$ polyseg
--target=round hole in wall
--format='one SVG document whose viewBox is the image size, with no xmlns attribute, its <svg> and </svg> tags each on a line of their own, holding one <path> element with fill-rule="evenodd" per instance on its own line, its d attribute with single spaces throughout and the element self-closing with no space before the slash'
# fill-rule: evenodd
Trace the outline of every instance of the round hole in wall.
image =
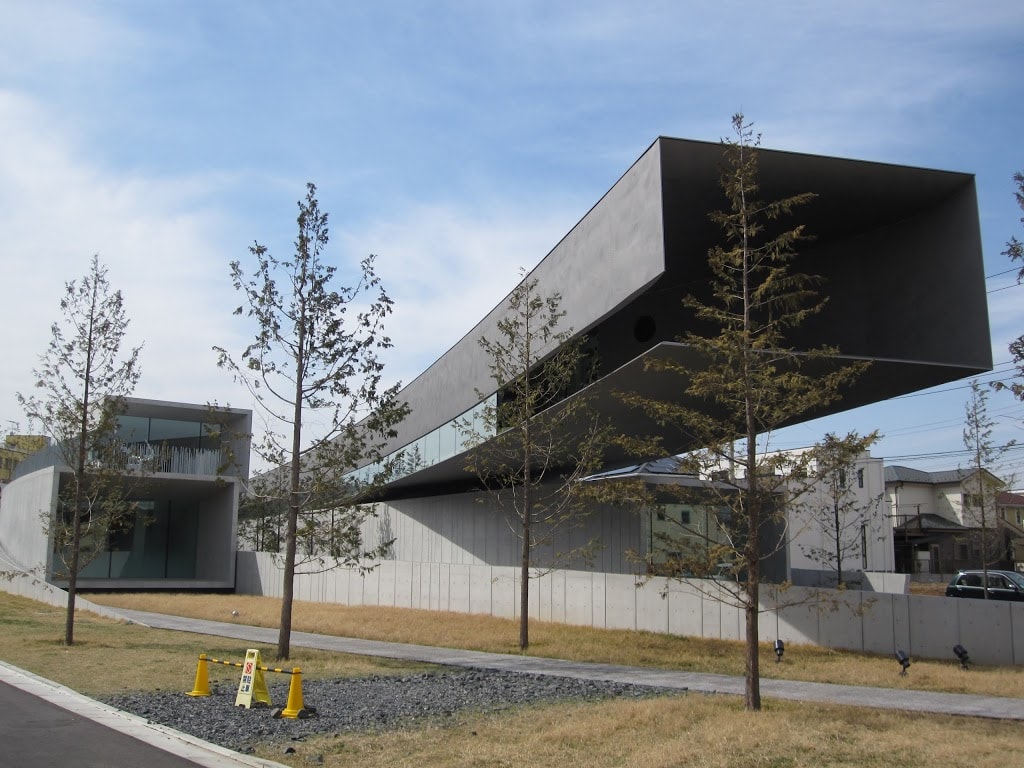
<svg viewBox="0 0 1024 768">
<path fill-rule="evenodd" d="M 645 342 L 649 340 L 654 336 L 656 329 L 655 319 L 647 314 L 638 318 L 635 323 L 633 332 L 635 339 L 639 342 Z"/>
</svg>

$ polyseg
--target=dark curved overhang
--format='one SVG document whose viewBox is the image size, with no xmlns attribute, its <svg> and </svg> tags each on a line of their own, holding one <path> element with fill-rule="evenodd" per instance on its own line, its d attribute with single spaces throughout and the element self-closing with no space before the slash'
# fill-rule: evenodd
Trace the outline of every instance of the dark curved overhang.
<svg viewBox="0 0 1024 768">
<path fill-rule="evenodd" d="M 797 209 L 787 226 L 802 224 L 813 239 L 802 245 L 794 269 L 821 277 L 825 308 L 786 338 L 786 346 L 799 351 L 833 346 L 849 359 L 873 360 L 871 367 L 836 403 L 805 417 L 814 418 L 990 371 L 992 363 L 974 177 L 969 174 L 759 149 L 761 198 L 769 200 L 804 192 L 815 193 L 814 201 Z M 545 293 L 561 293 L 565 327 L 586 334 L 600 364 L 599 378 L 589 389 L 595 404 L 616 426 L 636 434 L 660 434 L 613 394 L 622 390 L 676 398 L 680 382 L 645 370 L 645 360 L 663 355 L 681 365 L 701 365 L 678 340 L 689 331 L 709 334 L 683 305 L 684 295 L 709 299 L 708 250 L 723 240 L 708 214 L 728 205 L 719 186 L 720 144 L 659 138 L 531 272 Z M 477 402 L 476 392 L 493 390 L 486 361 L 477 343 L 480 336 L 496 337 L 495 327 L 504 310 L 503 302 L 401 393 L 413 410 L 389 448 L 395 451 L 460 415 Z M 384 491 L 384 498 L 441 493 L 473 486 L 464 453 L 394 481 Z M 693 448 L 684 436 L 664 433 L 666 454 Z M 609 455 L 608 467 L 652 457 Z"/>
</svg>

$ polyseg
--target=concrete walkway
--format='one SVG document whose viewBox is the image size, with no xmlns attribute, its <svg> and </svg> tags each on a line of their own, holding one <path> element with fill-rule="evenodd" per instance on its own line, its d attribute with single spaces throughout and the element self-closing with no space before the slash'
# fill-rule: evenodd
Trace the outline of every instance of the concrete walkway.
<svg viewBox="0 0 1024 768">
<path fill-rule="evenodd" d="M 291 645 L 324 650 L 437 664 L 648 685 L 669 689 L 739 695 L 744 693 L 744 679 L 740 677 L 570 661 L 509 654 L 500 654 L 402 644 L 293 632 Z M 1024 721 L 1024 699 L 802 682 L 761 678 L 761 697 L 799 701 L 829 703 L 894 710 Z M 200 620 L 146 612 L 117 609 L 118 613 L 132 621 L 151 627 L 233 638 L 253 643 L 276 645 L 278 630 L 230 623 Z M 949 674 L 970 674 L 952 666 Z M 893 661 L 893 676 L 898 676 L 898 665 Z"/>
<path fill-rule="evenodd" d="M 149 768 L 288 768 L 283 764 L 236 752 L 95 701 L 71 689 L 0 661 L 0 702 L 4 707 L 5 717 L 0 718 L 0 741 L 3 745 L 0 765 L 16 765 L 22 768 L 50 768 L 55 765 L 63 764 L 92 768 L 106 768 L 110 766 L 145 766 Z"/>
</svg>

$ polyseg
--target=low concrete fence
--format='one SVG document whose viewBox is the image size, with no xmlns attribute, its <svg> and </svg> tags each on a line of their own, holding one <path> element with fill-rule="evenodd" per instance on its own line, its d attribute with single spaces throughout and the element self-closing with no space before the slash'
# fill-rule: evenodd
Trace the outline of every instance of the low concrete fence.
<svg viewBox="0 0 1024 768">
<path fill-rule="evenodd" d="M 954 660 L 953 645 L 964 644 L 974 662 L 992 665 L 1024 664 L 1024 603 L 994 602 L 951 598 L 793 587 L 784 591 L 762 588 L 761 639 L 889 655 L 899 648 L 912 657 Z M 741 640 L 744 632 L 743 611 L 731 605 L 714 581 L 683 581 L 578 571 L 553 571 L 532 581 L 530 589 L 530 616 L 539 620 L 604 628 L 642 630 L 698 637 Z M 518 616 L 518 568 L 386 561 L 362 575 L 357 569 L 339 568 L 314 574 L 296 574 L 294 596 L 297 600 L 355 605 L 373 605 L 484 614 L 508 618 Z M 281 557 L 270 553 L 238 552 L 235 590 L 242 594 L 282 596 Z"/>
</svg>

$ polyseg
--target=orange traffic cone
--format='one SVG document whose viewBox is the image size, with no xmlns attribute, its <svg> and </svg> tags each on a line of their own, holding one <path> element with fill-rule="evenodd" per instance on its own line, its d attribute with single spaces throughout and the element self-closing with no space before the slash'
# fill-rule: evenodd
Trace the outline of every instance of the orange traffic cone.
<svg viewBox="0 0 1024 768">
<path fill-rule="evenodd" d="M 197 697 L 209 696 L 211 695 L 208 678 L 208 667 L 206 654 L 200 654 L 196 672 L 193 691 L 186 693 L 190 696 Z"/>
<path fill-rule="evenodd" d="M 287 702 L 285 709 L 281 711 L 281 717 L 294 719 L 302 717 L 305 710 L 302 690 L 301 673 L 301 668 L 294 668 L 290 685 Z"/>
</svg>

